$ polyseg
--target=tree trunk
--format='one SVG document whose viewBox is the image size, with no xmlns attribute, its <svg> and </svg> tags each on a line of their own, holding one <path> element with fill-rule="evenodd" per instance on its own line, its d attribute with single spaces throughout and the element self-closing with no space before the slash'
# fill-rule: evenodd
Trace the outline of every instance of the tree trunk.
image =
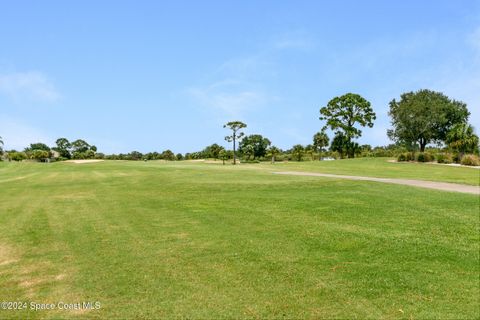
<svg viewBox="0 0 480 320">
<path fill-rule="evenodd" d="M 351 141 L 351 139 L 349 136 L 347 143 L 347 151 L 346 149 L 347 153 L 347 158 L 354 158 L 354 150 L 353 145 Z"/>
<path fill-rule="evenodd" d="M 273 164 L 275 163 L 275 158 L 276 157 L 272 156 L 271 161 L 272 165 Z"/>
<path fill-rule="evenodd" d="M 235 151 L 236 147 L 236 143 L 235 134 L 234 132 L 233 139 L 233 157 L 234 161 L 233 164 L 236 165 L 236 153 Z"/>
<path fill-rule="evenodd" d="M 424 152 L 425 151 L 426 143 L 425 139 L 420 139 L 420 152 Z"/>
</svg>

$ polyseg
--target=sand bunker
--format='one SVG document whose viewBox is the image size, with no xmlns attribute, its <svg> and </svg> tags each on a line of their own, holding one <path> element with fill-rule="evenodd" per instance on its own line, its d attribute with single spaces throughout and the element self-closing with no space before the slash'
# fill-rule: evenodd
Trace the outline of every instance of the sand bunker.
<svg viewBox="0 0 480 320">
<path fill-rule="evenodd" d="M 98 162 L 102 162 L 105 160 L 97 159 L 91 159 L 87 160 L 68 160 L 65 162 L 79 164 L 94 163 Z"/>
</svg>

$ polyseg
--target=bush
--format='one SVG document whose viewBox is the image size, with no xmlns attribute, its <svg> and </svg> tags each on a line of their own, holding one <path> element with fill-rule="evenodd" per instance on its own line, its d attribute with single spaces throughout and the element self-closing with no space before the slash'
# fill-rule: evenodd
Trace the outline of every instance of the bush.
<svg viewBox="0 0 480 320">
<path fill-rule="evenodd" d="M 401 162 L 404 161 L 413 161 L 414 159 L 412 153 L 408 152 L 403 152 L 405 153 L 402 153 L 398 156 L 397 161 Z"/>
<path fill-rule="evenodd" d="M 440 153 L 436 156 L 438 164 L 439 163 L 449 164 L 453 162 L 453 158 L 451 154 L 447 153 Z"/>
<path fill-rule="evenodd" d="M 260 163 L 260 160 L 246 160 L 242 159 L 242 163 L 250 163 L 248 164 L 256 163 Z"/>
<path fill-rule="evenodd" d="M 461 154 L 455 153 L 453 157 L 453 162 L 458 163 L 460 163 L 461 160 L 460 155 Z"/>
<path fill-rule="evenodd" d="M 461 164 L 463 165 L 470 166 L 480 166 L 480 160 L 478 156 L 472 155 L 464 155 L 461 160 Z"/>
<path fill-rule="evenodd" d="M 435 161 L 436 157 L 436 152 L 428 151 L 427 150 L 427 155 L 428 153 L 430 160 L 428 161 Z"/>
<path fill-rule="evenodd" d="M 424 153 L 420 152 L 422 153 L 418 153 L 416 159 L 419 162 L 431 162 L 433 160 L 431 154 L 429 153 Z"/>
<path fill-rule="evenodd" d="M 22 161 L 26 159 L 27 159 L 27 155 L 23 152 L 9 152 L 8 155 L 9 159 L 13 160 L 14 161 Z"/>
</svg>

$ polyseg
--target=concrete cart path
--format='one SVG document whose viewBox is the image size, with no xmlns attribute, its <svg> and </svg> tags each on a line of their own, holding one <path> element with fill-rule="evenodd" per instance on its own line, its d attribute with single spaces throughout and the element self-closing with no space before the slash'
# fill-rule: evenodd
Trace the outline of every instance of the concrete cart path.
<svg viewBox="0 0 480 320">
<path fill-rule="evenodd" d="M 307 172 L 293 171 L 286 171 L 284 172 L 272 172 L 275 174 L 289 175 L 304 176 L 313 176 L 334 178 L 355 180 L 370 181 L 396 184 L 413 186 L 417 187 L 448 191 L 480 195 L 480 186 L 475 186 L 452 183 L 440 182 L 427 181 L 407 179 L 386 178 L 382 178 L 359 176 L 342 175 L 330 174 Z"/>
</svg>

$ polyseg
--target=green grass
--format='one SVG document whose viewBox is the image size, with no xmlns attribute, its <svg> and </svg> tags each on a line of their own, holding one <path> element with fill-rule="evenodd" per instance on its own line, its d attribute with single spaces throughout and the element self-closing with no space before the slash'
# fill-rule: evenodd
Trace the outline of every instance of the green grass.
<svg viewBox="0 0 480 320">
<path fill-rule="evenodd" d="M 388 162 L 388 158 L 359 158 L 357 159 L 345 159 L 333 161 L 276 162 L 275 165 L 275 170 L 308 171 L 335 174 L 368 176 L 386 178 L 400 178 L 449 182 L 473 185 L 480 185 L 480 170 L 474 168 L 464 167 L 455 167 L 430 163 L 409 163 L 405 162 L 395 163 Z M 261 164 L 267 169 L 273 166 L 270 164 Z"/>
<path fill-rule="evenodd" d="M 105 162 L 79 165 L 65 163 L 45 164 L 0 164 L 0 301 L 64 302 L 99 301 L 102 305 L 101 310 L 80 312 L 52 311 L 0 311 L 1 318 L 203 318 L 479 318 L 479 196 L 360 181 L 353 181 L 322 178 L 272 175 L 264 166 L 228 166 L 186 163 L 138 162 Z M 474 181 L 466 176 L 478 174 L 472 169 L 445 168 L 444 178 L 461 182 Z M 356 166 L 372 167 L 370 162 L 338 161 L 336 173 L 354 173 Z M 317 167 L 313 164 L 302 164 L 297 167 L 311 170 Z M 291 169 L 294 165 L 274 165 Z M 419 178 L 426 174 L 419 169 Z"/>
</svg>

